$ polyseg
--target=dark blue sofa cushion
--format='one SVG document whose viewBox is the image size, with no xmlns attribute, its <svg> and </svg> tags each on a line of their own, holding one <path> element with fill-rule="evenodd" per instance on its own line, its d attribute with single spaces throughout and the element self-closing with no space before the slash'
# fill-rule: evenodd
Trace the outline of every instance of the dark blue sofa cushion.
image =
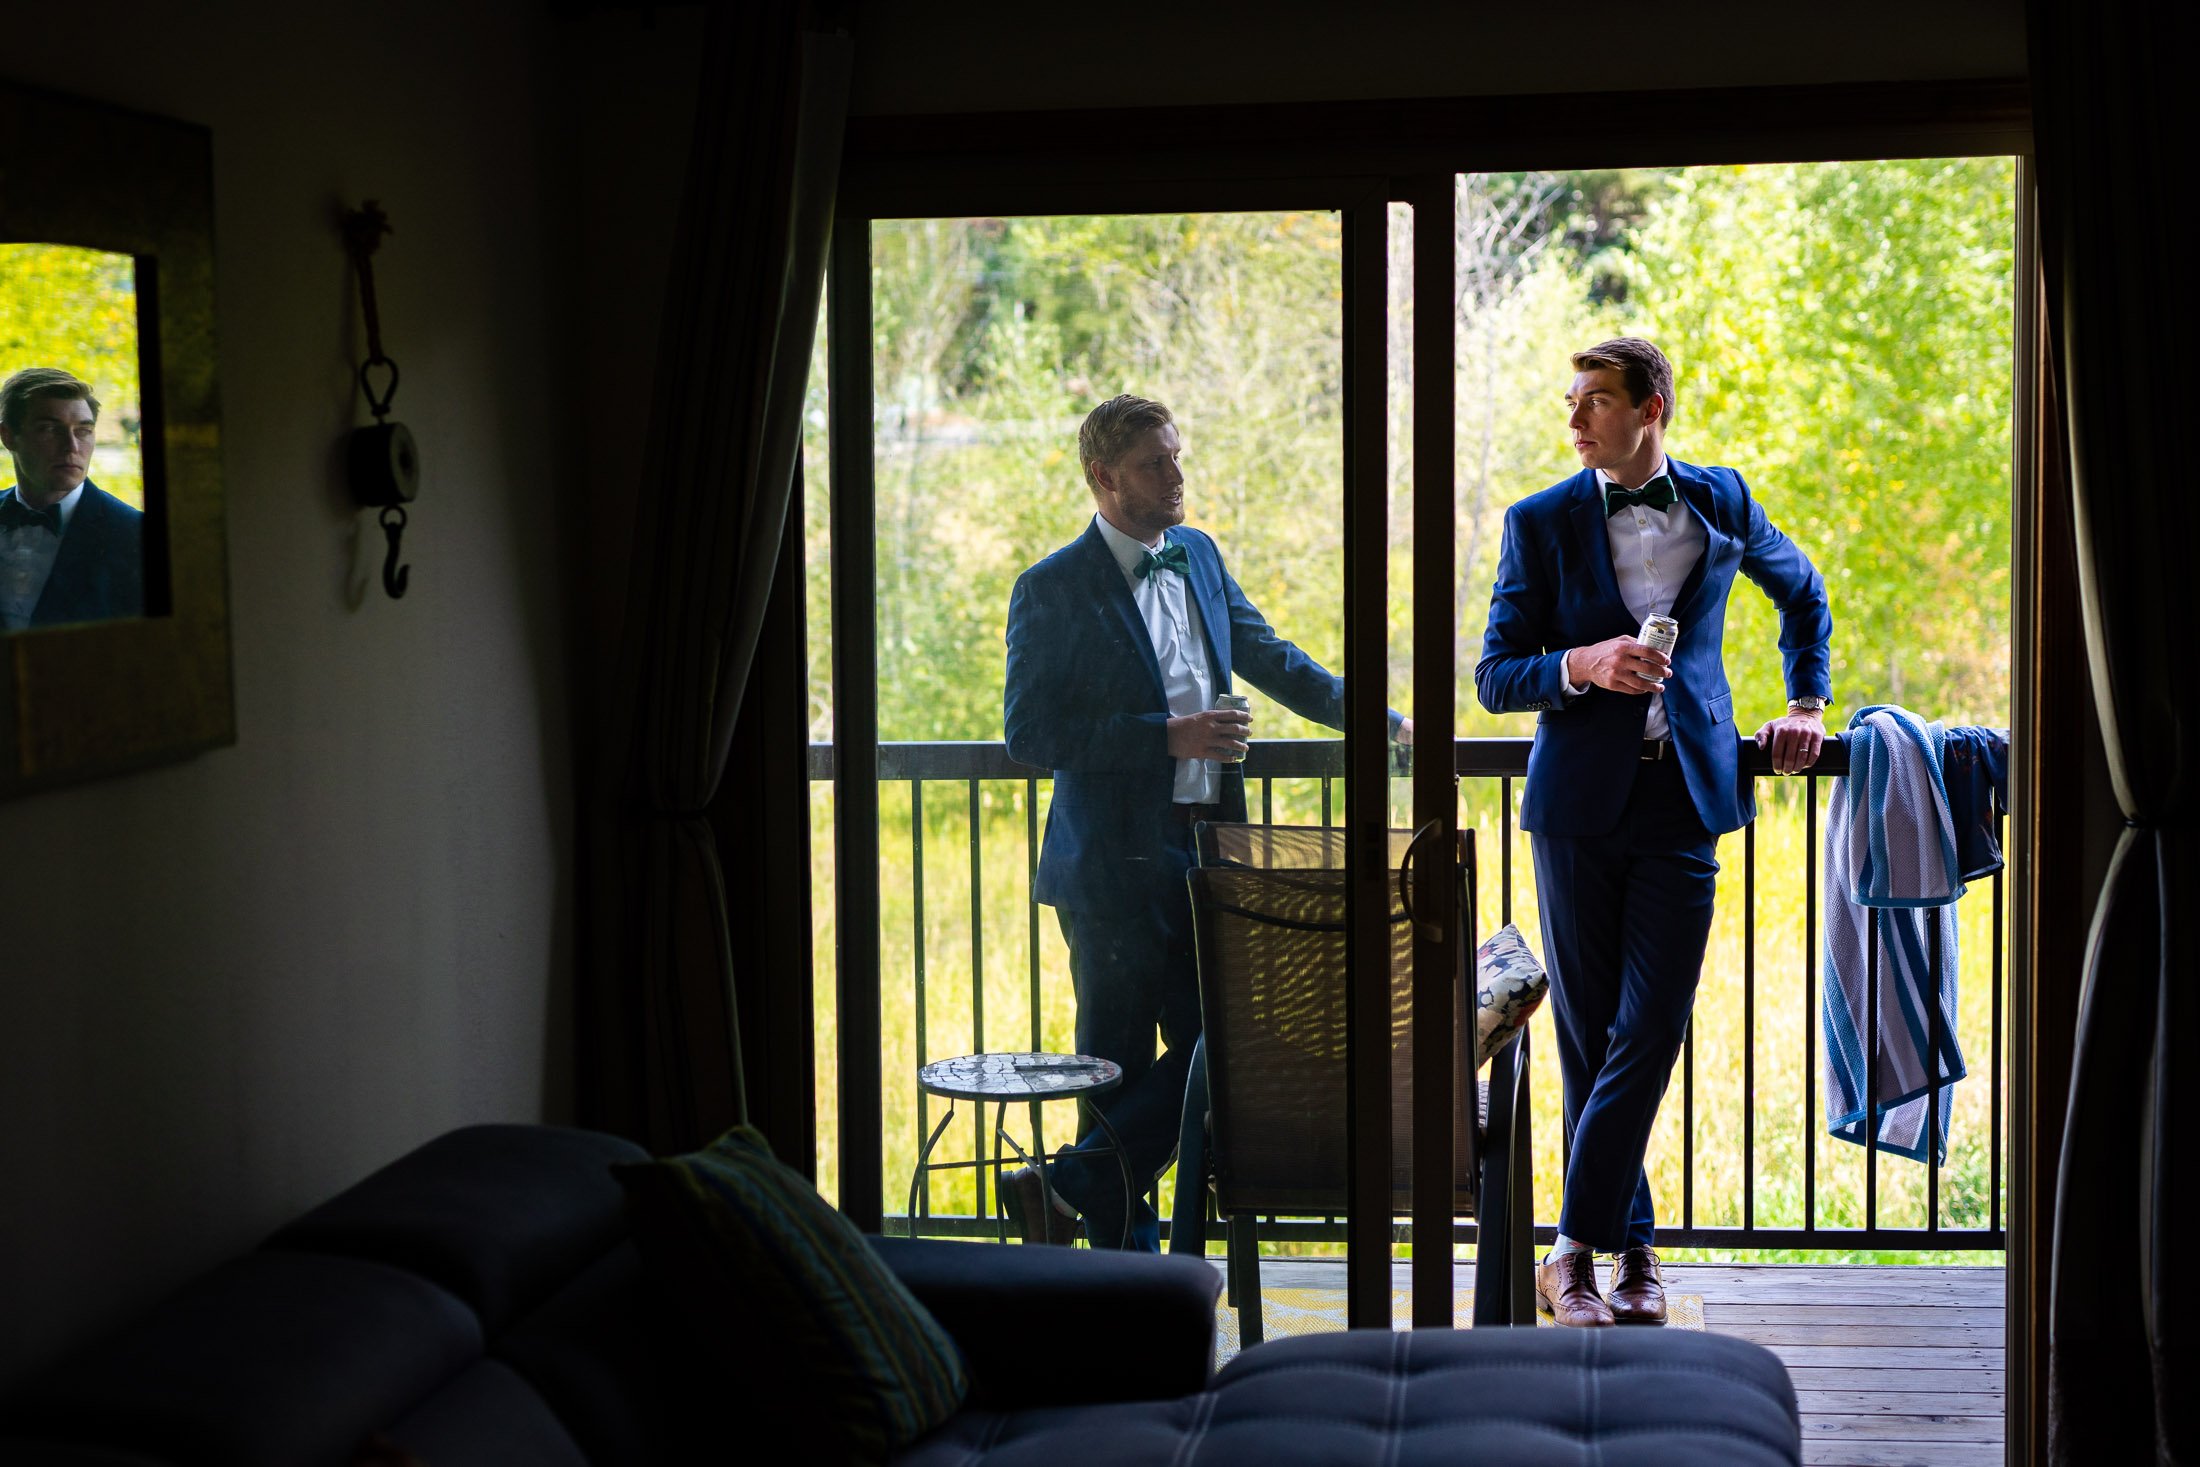
<svg viewBox="0 0 2200 1467">
<path fill-rule="evenodd" d="M 871 1246 L 961 1346 L 973 1377 L 973 1404 L 1055 1405 L 1120 1400 L 1165 1399 L 1201 1390 L 1212 1377 L 1219 1273 L 1196 1258 L 926 1240 L 871 1238 Z M 1034 1348 L 1032 1325 L 1044 1331 L 1044 1347 Z"/>
<path fill-rule="evenodd" d="M 627 1242 L 581 1273 L 545 1305 L 491 1344 L 491 1352 L 555 1405 L 562 1421 L 591 1463 L 674 1462 L 688 1460 L 700 1432 L 722 1431 L 724 1417 L 704 1404 L 727 1398 L 727 1380 L 709 1368 L 710 1355 L 698 1348 L 687 1321 L 648 1286 L 636 1248 Z"/>
<path fill-rule="evenodd" d="M 382 1168 L 269 1237 L 264 1250 L 319 1253 L 378 1260 L 431 1279 L 473 1307 L 491 1339 L 626 1237 L 623 1193 L 609 1171 L 612 1164 L 646 1160 L 647 1153 L 630 1142 L 602 1133 L 527 1125 L 478 1125 L 449 1132 Z"/>
<path fill-rule="evenodd" d="M 590 1457 L 566 1429 L 557 1413 L 531 1383 L 501 1361 L 481 1360 L 393 1424 L 383 1434 L 391 1445 L 422 1464 L 474 1467 L 591 1467 L 591 1463 L 617 1459 Z"/>
<path fill-rule="evenodd" d="M 169 1461 L 239 1467 L 341 1467 L 363 1441 L 439 1388 L 479 1356 L 484 1342 L 475 1315 L 457 1299 L 428 1281 L 378 1263 L 307 1255 L 253 1254 L 219 1267 L 168 1298 L 132 1328 L 68 1360 L 33 1383 L 7 1421 L 9 1434 L 100 1444 Z"/>
<path fill-rule="evenodd" d="M 1463 1463 L 1501 1463 L 1508 1467 L 1666 1467 L 1680 1463 L 1716 1463 L 1723 1467 L 1794 1467 L 1801 1458 L 1799 1417 L 1786 1371 L 1767 1350 L 1736 1338 L 1669 1330 L 1359 1331 L 1279 1340 L 1253 1348 L 1229 1363 L 1206 1393 L 1164 1401 L 1017 1411 L 967 1411 L 897 1460 L 894 1467 L 1120 1467 L 1159 1462 L 1185 1467 L 1254 1463 L 1267 1467 L 1453 1467 Z"/>
</svg>

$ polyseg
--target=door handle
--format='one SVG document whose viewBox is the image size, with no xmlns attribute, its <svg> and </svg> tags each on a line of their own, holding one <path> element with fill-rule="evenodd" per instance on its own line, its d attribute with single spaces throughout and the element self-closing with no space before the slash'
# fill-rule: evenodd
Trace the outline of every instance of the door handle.
<svg viewBox="0 0 2200 1467">
<path fill-rule="evenodd" d="M 1425 843 L 1440 833 L 1441 821 L 1430 820 L 1416 829 L 1401 859 L 1397 872 L 1398 887 L 1401 906 L 1415 936 L 1426 942 L 1441 943 L 1445 934 L 1444 924 L 1420 919 L 1414 909 L 1412 893 L 1412 873 L 1416 858 Z"/>
</svg>

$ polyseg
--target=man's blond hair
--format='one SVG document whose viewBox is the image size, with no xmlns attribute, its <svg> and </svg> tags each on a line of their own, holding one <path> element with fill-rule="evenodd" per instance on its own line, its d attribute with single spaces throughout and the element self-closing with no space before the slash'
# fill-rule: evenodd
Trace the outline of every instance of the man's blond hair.
<svg viewBox="0 0 2200 1467">
<path fill-rule="evenodd" d="M 1094 464 L 1113 464 L 1120 460 L 1145 433 L 1174 424 L 1169 408 L 1157 401 L 1124 393 L 1101 404 L 1087 415 L 1080 427 L 1078 437 L 1079 456 L 1087 486 L 1097 494 L 1099 485 L 1094 473 Z"/>
</svg>

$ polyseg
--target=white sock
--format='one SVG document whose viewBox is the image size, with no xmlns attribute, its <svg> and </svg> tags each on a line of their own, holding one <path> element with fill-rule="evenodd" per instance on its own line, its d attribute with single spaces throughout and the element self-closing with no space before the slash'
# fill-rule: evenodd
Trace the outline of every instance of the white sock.
<svg viewBox="0 0 2200 1467">
<path fill-rule="evenodd" d="M 1545 1262 L 1555 1261 L 1575 1253 L 1594 1251 L 1589 1246 L 1572 1239 L 1561 1233 L 1557 1235 L 1550 1253 Z"/>
</svg>

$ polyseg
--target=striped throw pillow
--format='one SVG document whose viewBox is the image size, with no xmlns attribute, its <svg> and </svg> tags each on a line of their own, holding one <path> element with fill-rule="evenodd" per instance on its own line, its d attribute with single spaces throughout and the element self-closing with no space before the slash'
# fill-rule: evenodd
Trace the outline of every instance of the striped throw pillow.
<svg viewBox="0 0 2200 1467">
<path fill-rule="evenodd" d="M 970 1389 L 966 1366 L 953 1340 L 843 1216 L 820 1197 L 810 1183 L 774 1158 L 761 1132 L 739 1125 L 699 1152 L 613 1168 L 627 1190 L 629 1222 L 646 1267 L 681 1306 L 706 1343 L 716 1347 L 769 1413 L 801 1420 L 812 1439 L 820 1430 L 842 1437 L 847 1461 L 880 1463 L 953 1415 Z"/>
</svg>

